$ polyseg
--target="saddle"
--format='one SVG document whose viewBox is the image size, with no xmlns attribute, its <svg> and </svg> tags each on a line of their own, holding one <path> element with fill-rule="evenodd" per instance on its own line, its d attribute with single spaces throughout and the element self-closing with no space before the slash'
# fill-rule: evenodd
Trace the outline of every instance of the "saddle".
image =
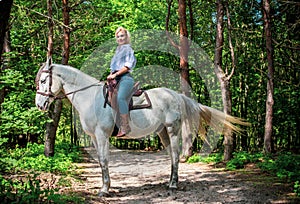
<svg viewBox="0 0 300 204">
<path fill-rule="evenodd" d="M 129 104 L 129 110 L 133 110 L 146 108 L 150 108 L 152 105 L 149 97 L 146 91 L 143 90 L 139 88 L 139 82 L 136 82 L 131 93 L 131 98 Z M 118 83 L 115 79 L 111 80 L 107 80 L 107 82 L 103 87 L 103 94 L 105 97 L 104 107 L 105 109 L 107 104 L 117 111 L 118 107 L 117 103 Z M 134 100 L 134 96 L 135 97 L 141 100 Z"/>
</svg>

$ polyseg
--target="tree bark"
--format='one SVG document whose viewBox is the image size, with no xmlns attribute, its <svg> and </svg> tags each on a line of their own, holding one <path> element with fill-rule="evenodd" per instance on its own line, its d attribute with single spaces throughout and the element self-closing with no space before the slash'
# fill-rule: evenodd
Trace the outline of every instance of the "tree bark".
<svg viewBox="0 0 300 204">
<path fill-rule="evenodd" d="M 7 29 L 8 31 L 7 25 L 8 27 L 8 22 L 10 15 L 12 5 L 13 1 L 14 0 L 3 0 L 1 1 L 0 2 L 0 59 L 1 59 L 3 51 L 3 47 L 4 41 L 6 35 Z M 2 63 L 2 60 L 1 61 Z"/>
<path fill-rule="evenodd" d="M 4 1 L 0 1 L 0 75 L 4 68 L 3 64 L 2 53 L 10 51 L 10 47 L 8 41 L 9 38 L 8 25 L 13 0 L 2 0 Z M 5 90 L 4 88 L 0 90 L 0 105 L 3 103 L 5 95 Z"/>
<path fill-rule="evenodd" d="M 49 116 L 52 120 L 52 121 L 46 124 L 45 145 L 44 153 L 46 157 L 53 156 L 54 156 L 55 152 L 55 143 L 56 133 L 61 113 L 62 107 L 62 102 L 61 100 L 57 100 L 53 105 L 53 110 L 52 107 L 49 111 Z M 53 48 L 53 30 L 54 24 L 52 18 L 52 2 L 51 0 L 47 0 L 48 18 L 48 26 L 49 30 L 48 37 L 48 47 L 47 56 L 48 58 L 52 58 Z"/>
<path fill-rule="evenodd" d="M 69 1 L 67 0 L 62 0 L 63 6 L 63 21 L 64 25 L 63 29 L 64 33 L 64 40 L 63 49 L 62 60 L 62 64 L 67 65 L 69 60 L 70 50 L 70 33 L 71 31 L 69 27 L 70 21 L 70 17 L 69 13 L 70 13 Z M 77 143 L 78 145 L 78 140 L 75 122 L 76 122 L 75 117 L 73 121 L 73 116 L 74 108 L 72 107 L 68 110 L 70 110 L 70 115 L 71 121 L 70 119 L 71 131 L 70 130 L 71 138 L 71 143 L 76 145 Z"/>
<path fill-rule="evenodd" d="M 191 96 L 191 84 L 189 74 L 189 66 L 188 62 L 189 46 L 188 34 L 187 23 L 187 5 L 186 0 L 178 0 L 178 4 L 179 30 L 180 34 L 179 45 L 178 45 L 172 40 L 168 34 L 169 26 L 169 22 L 172 3 L 172 0 L 168 0 L 168 10 L 166 18 L 166 29 L 169 40 L 172 45 L 179 50 L 180 60 L 179 68 L 180 70 L 180 82 L 181 92 L 185 95 L 189 97 Z M 193 144 L 192 143 L 192 139 L 183 141 L 182 148 L 183 155 L 182 156 L 181 162 L 186 161 L 186 158 L 190 157 L 192 153 Z M 191 37 L 192 39 L 193 27 L 193 15 L 191 2 L 192 1 L 188 0 L 189 15 L 190 19 Z"/>
<path fill-rule="evenodd" d="M 188 32 L 187 27 L 187 22 L 186 11 L 187 7 L 186 0 L 178 0 L 178 8 L 179 26 L 180 38 L 179 45 L 175 44 L 175 42 L 169 37 L 168 32 L 169 28 L 170 12 L 173 0 L 169 0 L 168 3 L 168 12 L 166 18 L 166 27 L 167 35 L 169 38 L 169 40 L 173 46 L 179 50 L 180 60 L 180 74 L 181 92 L 185 95 L 189 97 L 191 96 L 191 91 L 190 86 L 191 84 L 189 76 L 188 56 L 189 48 Z M 190 18 L 192 18 L 192 11 L 190 8 Z M 192 19 L 190 19 L 190 23 L 192 23 Z"/>
<path fill-rule="evenodd" d="M 214 61 L 215 71 L 221 85 L 221 89 L 223 104 L 224 113 L 231 115 L 232 103 L 231 103 L 230 80 L 233 73 L 232 71 L 230 75 L 229 76 L 226 69 L 226 72 L 223 71 L 222 62 L 222 53 L 224 42 L 224 38 L 223 33 L 224 29 L 223 26 L 224 8 L 223 1 L 221 0 L 217 0 L 216 4 L 217 8 L 217 20 L 216 41 L 215 56 Z M 231 130 L 226 128 L 225 127 L 223 131 L 224 137 L 224 161 L 228 161 L 232 158 L 233 148 L 233 135 Z"/>
<path fill-rule="evenodd" d="M 63 21 L 65 26 L 63 27 L 64 35 L 63 53 L 62 56 L 62 64 L 66 65 L 68 64 L 70 47 L 70 31 L 69 26 L 70 18 L 69 13 L 70 9 L 68 5 L 68 0 L 62 0 L 63 4 Z"/>
<path fill-rule="evenodd" d="M 51 0 L 47 0 L 48 19 L 48 30 L 49 28 L 48 35 L 48 41 L 47 52 L 47 56 L 48 58 L 52 58 L 53 50 L 53 31 L 54 23 L 52 17 L 52 2 Z"/>
<path fill-rule="evenodd" d="M 49 110 L 48 115 L 49 113 L 49 116 L 52 120 L 53 121 L 48 123 L 47 122 L 46 127 L 45 145 L 44 152 L 45 156 L 49 157 L 53 157 L 55 153 L 55 145 L 56 133 L 61 113 L 62 106 L 62 102 L 63 101 L 60 100 L 56 101 L 53 107 L 53 109 Z"/>
<path fill-rule="evenodd" d="M 263 6 L 262 4 L 264 27 L 264 31 L 266 43 L 266 48 L 268 67 L 267 93 L 266 106 L 266 120 L 265 124 L 264 143 L 264 150 L 267 154 L 272 152 L 272 142 L 273 116 L 274 94 L 274 85 L 273 81 L 274 75 L 273 52 L 272 39 L 271 25 L 270 4 L 270 0 L 263 0 Z"/>
<path fill-rule="evenodd" d="M 180 55 L 180 67 L 181 85 L 182 93 L 190 98 L 191 94 L 189 73 L 188 58 L 189 47 L 188 36 L 187 26 L 186 9 L 186 0 L 179 0 L 178 3 L 179 4 L 178 11 L 179 19 L 180 39 L 179 51 Z"/>
</svg>

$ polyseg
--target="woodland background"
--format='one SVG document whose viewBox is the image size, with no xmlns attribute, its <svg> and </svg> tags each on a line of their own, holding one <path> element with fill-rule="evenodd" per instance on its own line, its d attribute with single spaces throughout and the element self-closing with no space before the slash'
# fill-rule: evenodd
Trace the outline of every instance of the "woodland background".
<svg viewBox="0 0 300 204">
<path fill-rule="evenodd" d="M 1 60 L 1 138 L 8 138 L 10 144 L 15 144 L 26 141 L 43 142 L 46 122 L 45 115 L 37 110 L 34 105 L 35 89 L 34 79 L 41 63 L 45 62 L 47 50 L 48 31 L 47 1 L 19 1 L 15 0 L 12 7 Z M 232 100 L 232 115 L 245 119 L 253 125 L 247 129 L 246 134 L 237 137 L 235 142 L 236 150 L 255 151 L 263 150 L 267 92 L 268 68 L 262 14 L 262 6 L 259 1 L 228 1 L 228 7 L 231 18 L 231 27 L 230 31 L 235 55 L 235 71 L 230 83 L 230 88 Z M 288 1 L 271 1 L 272 14 L 272 41 L 274 48 L 274 107 L 272 143 L 273 150 L 295 150 L 300 147 L 299 84 L 299 3 Z M 152 29 L 165 30 L 168 5 L 165 1 L 110 1 L 104 2 L 92 1 L 69 1 L 70 27 L 70 49 L 69 64 L 74 67 L 80 68 L 85 59 L 102 43 L 113 37 L 115 29 L 119 26 L 123 26 L 132 31 L 140 29 Z M 187 25 L 189 30 L 193 26 L 193 41 L 200 45 L 211 58 L 213 63 L 215 50 L 216 32 L 216 2 L 193 1 L 192 3 L 193 23 Z M 62 1 L 53 1 L 54 34 L 53 60 L 57 63 L 62 62 L 63 44 L 63 32 Z M 139 59 L 137 67 L 152 64 L 164 65 L 179 70 L 179 58 L 167 56 L 157 57 L 155 52 L 151 53 L 142 52 L 137 54 Z M 66 101 L 60 121 L 61 123 L 58 129 L 58 135 L 62 135 L 66 140 L 70 140 L 70 108 Z M 230 49 L 228 42 L 228 26 L 224 15 L 224 43 L 222 57 L 224 70 L 233 68 Z M 191 74 L 190 79 L 193 91 L 198 94 L 199 102 L 208 105 L 204 86 L 200 79 Z M 178 27 L 177 2 L 173 2 L 170 14 L 169 30 L 179 34 Z"/>
<path fill-rule="evenodd" d="M 132 31 L 143 29 L 168 30 L 182 35 L 182 28 L 186 28 L 184 34 L 204 49 L 211 59 L 212 63 L 218 63 L 215 58 L 219 55 L 224 77 L 230 79 L 225 82 L 231 105 L 225 111 L 247 120 L 252 125 L 246 128 L 245 134 L 228 136 L 232 139 L 232 151 L 226 160 L 231 159 L 235 152 L 253 153 L 257 152 L 276 153 L 282 152 L 299 153 L 300 145 L 300 65 L 300 34 L 300 1 L 273 0 L 269 1 L 244 0 L 210 1 L 193 0 L 189 1 L 128 0 L 88 1 L 81 0 L 52 1 L 52 17 L 49 17 L 49 1 L 13 0 L 15 1 L 1 1 L 1 32 L 5 37 L 1 49 L 0 102 L 1 106 L 0 127 L 0 135 L 1 153 L 28 146 L 28 144 L 45 144 L 45 156 L 54 156 L 54 139 L 57 145 L 63 142 L 69 145 L 85 146 L 75 127 L 77 122 L 72 115 L 73 110 L 69 102 L 63 101 L 60 116 L 54 118 L 55 108 L 49 113 L 43 113 L 37 110 L 34 103 L 35 93 L 35 77 L 41 63 L 46 62 L 47 52 L 49 56 L 49 28 L 53 27 L 53 47 L 50 53 L 55 63 L 65 63 L 79 69 L 96 47 L 113 37 L 116 27 L 123 26 Z M 154 64 L 169 67 L 181 74 L 183 66 L 177 57 L 153 51 L 141 51 L 136 53 L 138 60 L 136 68 Z M 187 76 L 199 102 L 206 105 L 210 105 L 205 85 L 191 68 Z M 111 141 L 117 146 L 124 148 L 141 148 L 150 147 L 161 148 L 158 139 L 148 138 L 142 141 Z M 220 139 L 216 152 L 226 151 L 226 135 Z M 266 124 L 271 124 L 270 147 L 266 148 Z M 53 126 L 55 120 L 59 121 L 56 133 L 51 137 L 47 125 Z M 223 39 L 221 53 L 217 53 L 216 48 L 220 32 L 223 34 Z M 201 141 L 196 140 L 194 149 L 196 153 L 201 146 Z M 185 14 L 180 14 L 180 5 L 184 3 L 186 7 Z M 271 3 L 269 13 L 265 16 L 267 3 Z M 266 22 L 270 23 L 270 29 L 266 31 Z M 269 93 L 272 93 L 273 101 L 269 101 Z M 185 16 L 185 27 L 180 24 Z M 66 31 L 69 39 L 66 48 Z M 268 113 L 271 104 L 272 115 Z M 68 22 L 64 15 L 68 13 Z M 47 143 L 49 137 L 53 140 Z M 220 31 L 219 25 L 224 26 Z"/>
</svg>

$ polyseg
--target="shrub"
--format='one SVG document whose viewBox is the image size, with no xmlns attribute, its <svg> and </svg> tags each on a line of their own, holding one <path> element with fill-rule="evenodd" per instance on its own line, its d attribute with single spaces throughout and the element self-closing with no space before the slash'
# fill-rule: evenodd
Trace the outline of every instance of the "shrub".
<svg viewBox="0 0 300 204">
<path fill-rule="evenodd" d="M 44 157 L 44 145 L 34 144 L 28 144 L 26 148 L 21 148 L 17 147 L 14 149 L 6 149 L 4 145 L 7 139 L 0 138 L 0 171 L 2 175 L 6 175 L 5 177 L 0 175 L 0 197 L 1 203 L 76 203 L 83 203 L 83 200 L 76 196 L 72 195 L 70 196 L 57 194 L 58 189 L 51 186 L 51 185 L 46 189 L 41 188 L 41 182 L 39 178 L 41 172 L 49 172 L 61 174 L 73 174 L 74 165 L 71 163 L 80 159 L 80 153 L 78 148 L 65 143 L 58 143 L 56 147 L 56 153 L 54 157 Z M 22 177 L 17 178 L 10 178 L 9 174 L 15 174 L 19 172 L 25 173 L 26 178 Z M 35 172 L 33 173 L 27 173 L 29 172 Z"/>
<path fill-rule="evenodd" d="M 274 174 L 278 177 L 282 179 L 286 179 L 288 181 L 295 181 L 300 180 L 300 155 L 293 155 L 292 153 L 286 152 L 288 153 L 282 153 L 275 157 L 270 156 L 266 156 L 262 162 L 257 165 L 262 169 L 266 171 L 268 171 Z"/>
<path fill-rule="evenodd" d="M 299 198 L 300 196 L 300 182 L 298 181 L 297 180 L 294 184 L 294 191 Z"/>
<path fill-rule="evenodd" d="M 214 153 L 212 154 L 211 154 L 207 156 L 203 156 L 196 154 L 190 157 L 187 162 L 190 163 L 202 162 L 206 163 L 210 163 L 212 162 L 217 163 L 222 161 L 223 157 L 224 156 L 220 153 Z"/>
<path fill-rule="evenodd" d="M 231 170 L 239 169 L 244 168 L 245 164 L 250 163 L 254 163 L 259 161 L 263 156 L 261 153 L 257 153 L 253 154 L 246 152 L 237 152 L 233 153 L 233 159 L 227 162 L 226 167 L 226 169 Z"/>
</svg>

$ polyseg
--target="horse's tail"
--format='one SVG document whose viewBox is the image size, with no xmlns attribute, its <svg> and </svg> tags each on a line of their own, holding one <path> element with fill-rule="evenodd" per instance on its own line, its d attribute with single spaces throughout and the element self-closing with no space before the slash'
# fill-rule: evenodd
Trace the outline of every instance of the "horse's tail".
<svg viewBox="0 0 300 204">
<path fill-rule="evenodd" d="M 224 129 L 229 129 L 233 131 L 234 133 L 241 134 L 243 131 L 243 129 L 237 125 L 245 126 L 249 126 L 251 124 L 240 118 L 232 116 L 225 113 L 216 109 L 203 105 L 199 103 L 200 113 L 200 121 L 206 122 L 205 123 L 205 124 L 210 126 L 211 127 L 216 131 L 220 133 L 222 133 Z M 203 124 L 200 123 L 199 131 L 201 131 L 201 128 Z"/>
<path fill-rule="evenodd" d="M 182 118 L 182 153 L 180 161 L 185 162 L 192 155 L 193 141 L 196 137 L 200 137 L 204 143 L 201 152 L 210 152 L 217 144 L 220 136 L 227 127 L 235 133 L 242 133 L 243 129 L 238 126 L 239 125 L 245 126 L 250 124 L 240 118 L 228 115 L 223 112 L 218 110 L 201 104 L 190 98 L 186 96 L 181 94 L 181 98 L 183 99 L 181 108 L 183 117 Z M 212 134 L 210 129 L 218 134 Z"/>
<path fill-rule="evenodd" d="M 207 128 L 210 127 L 216 132 L 222 134 L 225 129 L 227 128 L 231 130 L 235 133 L 239 134 L 243 132 L 243 129 L 237 125 L 245 126 L 249 126 L 251 124 L 238 117 L 231 116 L 223 112 L 213 108 L 203 105 L 188 97 L 182 95 L 183 100 L 185 104 L 183 108 L 185 115 L 183 122 L 183 127 L 188 127 L 191 132 L 198 134 L 201 138 L 205 140 L 206 136 Z"/>
</svg>

